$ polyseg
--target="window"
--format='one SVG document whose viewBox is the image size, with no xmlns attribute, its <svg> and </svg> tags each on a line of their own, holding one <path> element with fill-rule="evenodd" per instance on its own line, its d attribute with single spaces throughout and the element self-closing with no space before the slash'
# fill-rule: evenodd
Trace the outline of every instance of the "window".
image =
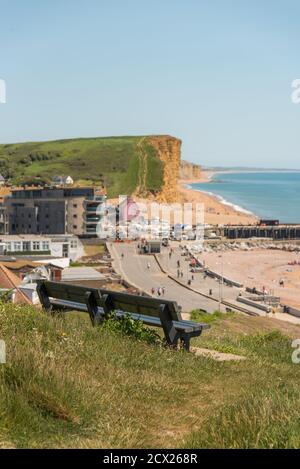
<svg viewBox="0 0 300 469">
<path fill-rule="evenodd" d="M 77 247 L 77 240 L 71 240 L 70 245 L 72 249 L 76 249 Z"/>
<path fill-rule="evenodd" d="M 42 244 L 42 250 L 45 251 L 49 251 L 49 241 L 43 241 Z"/>
<path fill-rule="evenodd" d="M 77 229 L 77 225 L 73 225 L 73 229 Z"/>
<path fill-rule="evenodd" d="M 28 241 L 23 241 L 23 251 L 25 251 L 29 252 L 31 248 L 30 247 L 30 242 Z"/>
<path fill-rule="evenodd" d="M 79 206 L 77 204 L 73 204 L 73 208 L 77 208 Z"/>
<path fill-rule="evenodd" d="M 7 251 L 11 251 L 11 242 L 6 242 L 6 249 Z"/>
<path fill-rule="evenodd" d="M 75 214 L 74 213 L 73 218 L 77 218 L 77 214 Z"/>
<path fill-rule="evenodd" d="M 33 250 L 35 251 L 40 250 L 40 242 L 38 241 L 33 241 Z"/>
<path fill-rule="evenodd" d="M 14 251 L 17 252 L 22 250 L 22 243 L 20 242 L 14 242 Z"/>
</svg>

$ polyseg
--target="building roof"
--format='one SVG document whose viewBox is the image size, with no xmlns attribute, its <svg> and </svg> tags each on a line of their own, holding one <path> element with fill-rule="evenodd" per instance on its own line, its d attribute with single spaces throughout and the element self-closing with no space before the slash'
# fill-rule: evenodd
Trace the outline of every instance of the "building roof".
<svg viewBox="0 0 300 469">
<path fill-rule="evenodd" d="M 17 304 L 32 304 L 32 303 L 25 293 L 23 293 L 19 288 L 15 290 L 14 303 Z"/>
<path fill-rule="evenodd" d="M 92 267 L 68 267 L 70 268 L 65 268 L 62 273 L 62 281 L 84 280 L 101 280 L 105 279 L 105 276 Z"/>
<path fill-rule="evenodd" d="M 18 277 L 13 273 L 6 267 L 1 263 L 0 264 L 0 288 L 5 289 L 10 289 L 17 288 L 21 283 L 21 281 L 19 277 Z"/>
<path fill-rule="evenodd" d="M 31 235 L 0 235 L 0 238 L 1 242 L 28 241 L 51 241 L 52 239 L 51 235 L 47 236 L 33 234 Z"/>
<path fill-rule="evenodd" d="M 25 268 L 34 269 L 41 266 L 39 265 L 41 264 L 34 262 L 30 261 L 25 259 L 25 260 L 5 261 L 1 264 L 10 270 L 19 270 Z"/>
<path fill-rule="evenodd" d="M 0 202 L 3 202 L 5 197 L 8 197 L 11 193 L 11 189 L 10 187 L 2 186 L 0 188 Z M 0 181 L 4 182 L 1 179 L 0 180 Z"/>
<path fill-rule="evenodd" d="M 2 242 L 17 241 L 40 241 L 63 242 L 67 242 L 71 240 L 78 240 L 77 236 L 73 234 L 53 234 L 45 235 L 31 234 L 9 235 L 1 235 L 0 233 L 0 241 Z"/>
<path fill-rule="evenodd" d="M 74 179 L 70 176 L 69 175 L 67 176 L 57 175 L 59 176 L 54 176 L 52 179 L 52 181 L 59 182 L 63 182 L 68 180 L 69 179 L 73 180 Z"/>
<path fill-rule="evenodd" d="M 19 288 L 21 281 L 17 276 L 8 269 L 1 263 L 0 264 L 0 288 L 3 289 L 11 290 L 15 290 L 14 303 L 20 303 L 31 304 L 31 303 L 29 299 Z"/>
</svg>

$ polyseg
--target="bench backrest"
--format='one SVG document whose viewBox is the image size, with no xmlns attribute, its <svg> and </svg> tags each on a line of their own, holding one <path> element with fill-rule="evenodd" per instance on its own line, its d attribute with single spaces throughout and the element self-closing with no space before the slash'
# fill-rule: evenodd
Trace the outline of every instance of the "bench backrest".
<svg viewBox="0 0 300 469">
<path fill-rule="evenodd" d="M 50 298 L 70 301 L 83 304 L 86 304 L 86 296 L 89 292 L 93 294 L 93 297 L 98 307 L 103 307 L 103 299 L 108 299 L 109 308 L 111 311 L 116 310 L 121 310 L 125 312 L 134 313 L 155 317 L 160 317 L 160 309 L 162 305 L 165 306 L 165 310 L 170 320 L 177 321 L 182 319 L 179 306 L 176 302 L 168 300 L 135 295 L 103 289 L 98 289 L 90 287 L 40 280 L 38 282 L 39 286 L 38 291 L 42 287 L 45 294 Z"/>
<path fill-rule="evenodd" d="M 168 300 L 128 294 L 120 292 L 111 291 L 100 289 L 99 291 L 101 295 L 109 295 L 113 303 L 114 309 L 134 313 L 146 315 L 155 317 L 159 317 L 159 307 L 162 305 L 166 306 L 168 310 L 172 320 L 177 321 L 182 319 L 179 306 L 176 302 Z"/>
<path fill-rule="evenodd" d="M 37 282 L 39 286 L 43 285 L 42 286 L 45 292 L 49 298 L 53 298 L 61 300 L 66 300 L 78 303 L 85 304 L 86 300 L 86 292 L 93 292 L 97 293 L 97 289 L 95 288 L 63 283 L 46 281 L 42 280 L 38 280 Z"/>
</svg>

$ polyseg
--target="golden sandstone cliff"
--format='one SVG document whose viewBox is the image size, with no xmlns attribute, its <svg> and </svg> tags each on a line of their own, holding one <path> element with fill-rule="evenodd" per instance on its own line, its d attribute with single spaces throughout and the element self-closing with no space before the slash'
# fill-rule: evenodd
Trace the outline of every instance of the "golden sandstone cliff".
<svg viewBox="0 0 300 469">
<path fill-rule="evenodd" d="M 181 159 L 181 140 L 170 136 L 154 136 L 148 138 L 148 141 L 155 149 L 159 158 L 163 163 L 164 172 L 163 177 L 163 185 L 161 190 L 156 199 L 161 202 L 175 202 L 178 198 L 178 182 Z"/>
<path fill-rule="evenodd" d="M 191 180 L 200 179 L 202 175 L 202 170 L 201 166 L 188 162 L 182 160 L 181 162 L 179 174 L 179 178 L 182 179 L 187 180 Z"/>
<path fill-rule="evenodd" d="M 178 189 L 178 179 L 191 180 L 200 179 L 201 175 L 201 166 L 181 160 L 181 147 L 182 143 L 181 140 L 171 136 L 153 136 L 146 139 L 155 149 L 159 158 L 163 163 L 164 170 L 163 179 L 163 185 L 161 191 L 156 197 L 159 202 L 175 202 L 181 199 Z"/>
</svg>

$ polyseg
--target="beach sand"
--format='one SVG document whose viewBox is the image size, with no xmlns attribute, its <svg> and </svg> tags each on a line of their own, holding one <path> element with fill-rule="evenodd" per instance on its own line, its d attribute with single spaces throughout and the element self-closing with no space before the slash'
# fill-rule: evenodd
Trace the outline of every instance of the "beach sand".
<svg viewBox="0 0 300 469">
<path fill-rule="evenodd" d="M 222 253 L 224 276 L 241 282 L 246 286 L 251 288 L 255 287 L 261 291 L 265 285 L 267 291 L 281 298 L 281 302 L 300 309 L 300 299 L 299 295 L 300 283 L 300 265 L 290 265 L 288 264 L 295 261 L 300 262 L 300 254 L 276 250 L 255 249 L 250 251 L 230 251 Z M 198 256 L 200 260 L 205 260 L 206 266 L 221 274 L 222 269 L 221 265 L 220 252 L 218 253 L 204 253 Z M 284 279 L 284 288 L 279 285 L 280 279 Z"/>
<path fill-rule="evenodd" d="M 186 202 L 197 203 L 204 203 L 204 220 L 206 224 L 219 225 L 227 224 L 228 225 L 233 225 L 237 224 L 242 225 L 248 225 L 257 223 L 258 218 L 253 215 L 240 211 L 236 210 L 233 206 L 227 205 L 221 202 L 218 197 L 207 193 L 192 189 L 187 187 L 187 185 L 195 183 L 208 183 L 215 173 L 210 171 L 203 171 L 201 179 L 193 180 L 179 180 L 179 186 L 178 190 L 179 194 L 179 201 L 182 203 Z M 209 192 L 209 184 L 207 189 Z"/>
</svg>

